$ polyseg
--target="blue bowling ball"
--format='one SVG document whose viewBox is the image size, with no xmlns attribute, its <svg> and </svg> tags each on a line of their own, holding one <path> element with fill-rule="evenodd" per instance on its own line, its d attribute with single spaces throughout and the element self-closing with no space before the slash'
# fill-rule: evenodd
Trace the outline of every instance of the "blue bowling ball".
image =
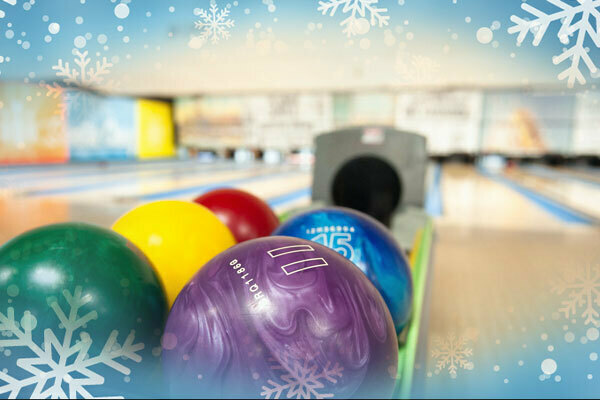
<svg viewBox="0 0 600 400">
<path fill-rule="evenodd" d="M 304 212 L 293 217 L 276 229 L 273 235 L 291 236 L 311 240 L 333 249 L 352 261 L 358 268 L 364 272 L 383 297 L 391 313 L 397 333 L 400 334 L 409 321 L 412 305 L 412 297 L 413 291 L 411 273 L 407 259 L 403 251 L 384 225 L 368 215 L 351 209 L 338 207 L 329 207 Z"/>
</svg>

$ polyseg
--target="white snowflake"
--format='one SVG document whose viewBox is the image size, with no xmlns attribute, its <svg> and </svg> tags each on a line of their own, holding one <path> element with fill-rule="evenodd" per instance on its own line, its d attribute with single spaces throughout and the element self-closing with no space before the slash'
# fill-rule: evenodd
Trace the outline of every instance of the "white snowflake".
<svg viewBox="0 0 600 400">
<path fill-rule="evenodd" d="M 96 61 L 95 68 L 87 68 L 92 59 L 88 57 L 88 51 L 81 52 L 78 50 L 74 50 L 75 57 L 74 62 L 79 68 L 71 68 L 69 62 L 63 62 L 63 59 L 59 59 L 57 65 L 52 66 L 52 69 L 57 71 L 56 76 L 60 77 L 66 85 L 81 86 L 88 87 L 101 84 L 103 80 L 103 76 L 109 74 L 113 64 L 107 61 L 106 57 L 103 57 L 101 61 Z"/>
<path fill-rule="evenodd" d="M 440 66 L 431 58 L 417 54 L 413 54 L 407 51 L 401 50 L 396 54 L 396 70 L 400 77 L 403 83 L 422 84 L 426 83 L 439 82 L 440 78 Z"/>
<path fill-rule="evenodd" d="M 4 3 L 6 3 L 13 6 L 16 5 L 17 0 L 0 0 Z M 0 19 L 5 17 L 6 14 L 5 13 L 3 10 L 0 10 Z"/>
<path fill-rule="evenodd" d="M 195 28 L 203 31 L 199 37 L 202 41 L 206 41 L 210 40 L 213 43 L 217 43 L 221 39 L 229 39 L 230 35 L 229 29 L 234 27 L 235 21 L 229 18 L 230 9 L 229 6 L 223 9 L 219 9 L 216 3 L 212 3 L 209 11 L 201 9 L 198 14 L 201 19 L 195 22 Z"/>
<path fill-rule="evenodd" d="M 448 371 L 451 378 L 457 378 L 457 373 L 459 368 L 470 370 L 473 369 L 473 363 L 469 359 L 473 354 L 473 349 L 468 347 L 469 335 L 464 335 L 457 338 L 455 334 L 451 333 L 448 334 L 446 339 L 441 339 L 437 337 L 433 339 L 434 349 L 432 352 L 432 357 L 436 359 L 436 371 L 439 372 L 447 368 Z"/>
<path fill-rule="evenodd" d="M 552 281 L 552 292 L 560 295 L 567 294 L 567 298 L 561 302 L 561 306 L 558 311 L 562 313 L 566 318 L 571 318 L 576 316 L 579 309 L 582 309 L 581 317 L 584 319 L 584 325 L 592 324 L 597 326 L 600 325 L 600 266 L 588 265 L 565 270 L 561 277 Z"/>
<path fill-rule="evenodd" d="M 378 8 L 377 4 L 379 0 L 328 0 L 324 1 L 319 1 L 319 5 L 318 9 L 324 15 L 329 12 L 329 16 L 334 16 L 338 8 L 343 4 L 342 13 L 350 15 L 339 24 L 344 27 L 343 31 L 348 37 L 368 33 L 370 26 L 378 24 L 380 28 L 381 26 L 388 25 L 390 17 L 383 14 L 388 11 L 387 8 Z M 367 12 L 368 12 L 370 20 L 366 20 Z"/>
<path fill-rule="evenodd" d="M 533 45 L 538 46 L 542 40 L 548 28 L 553 22 L 560 21 L 561 25 L 557 35 L 562 44 L 569 45 L 572 36 L 576 34 L 575 43 L 570 47 L 563 50 L 562 54 L 553 57 L 553 62 L 556 66 L 570 58 L 571 65 L 558 75 L 559 80 L 567 79 L 568 87 L 573 87 L 576 81 L 583 85 L 586 81 L 580 67 L 580 63 L 582 59 L 592 75 L 598 71 L 589 54 L 589 49 L 585 46 L 586 37 L 589 37 L 596 47 L 600 48 L 600 0 L 577 0 L 576 5 L 572 5 L 560 0 L 546 0 L 561 10 L 548 14 L 534 7 L 528 3 L 523 2 L 521 6 L 523 10 L 535 17 L 531 20 L 523 19 L 514 15 L 509 19 L 516 24 L 508 29 L 509 34 L 518 33 L 517 44 L 521 45 L 529 32 L 533 34 Z"/>
<path fill-rule="evenodd" d="M 56 300 L 49 304 L 60 322 L 60 328 L 64 330 L 63 340 L 59 340 L 55 333 L 50 329 L 44 330 L 44 341 L 42 345 L 36 344 L 32 338 L 32 331 L 36 329 L 37 320 L 29 311 L 25 311 L 19 323 L 15 320 L 14 309 L 9 307 L 5 316 L 0 312 L 0 331 L 5 339 L 0 340 L 0 347 L 7 348 L 26 347 L 34 354 L 32 358 L 17 359 L 16 366 L 32 375 L 22 380 L 10 376 L 6 370 L 0 372 L 0 382 L 6 382 L 6 385 L 0 386 L 0 394 L 7 393 L 10 398 L 20 397 L 21 389 L 33 386 L 32 398 L 76 398 L 80 396 L 84 398 L 92 398 L 91 394 L 86 390 L 86 386 L 103 385 L 104 378 L 89 368 L 102 364 L 124 375 L 129 375 L 131 371 L 119 361 L 128 359 L 139 363 L 143 359 L 137 353 L 145 347 L 143 343 L 134 344 L 135 332 L 131 331 L 122 346 L 117 343 L 118 331 L 113 329 L 102 350 L 97 356 L 90 356 L 88 352 L 92 344 L 93 340 L 87 332 L 81 331 L 78 340 L 73 341 L 75 333 L 90 322 L 98 318 L 97 311 L 91 311 L 83 316 L 78 315 L 80 308 L 92 300 L 90 295 L 82 295 L 82 288 L 77 286 L 73 295 L 67 290 L 63 291 L 63 295 L 70 307 L 69 314 L 65 314 Z M 47 388 L 47 384 L 54 382 Z"/>
<path fill-rule="evenodd" d="M 54 99 L 60 99 L 54 114 L 60 116 L 62 122 L 66 119 L 67 106 L 67 102 L 66 100 L 70 97 L 64 95 L 66 89 L 55 82 L 52 85 L 44 83 L 40 83 L 40 86 L 46 90 L 46 97 L 50 97 Z"/>
<path fill-rule="evenodd" d="M 325 387 L 324 383 L 328 382 L 333 384 L 337 383 L 337 378 L 342 376 L 343 367 L 336 363 L 332 366 L 329 360 L 321 370 L 312 357 L 301 357 L 305 359 L 300 360 L 296 357 L 284 357 L 287 361 L 285 367 L 275 360 L 274 358 L 270 360 L 273 364 L 270 369 L 281 371 L 280 378 L 281 382 L 276 382 L 270 379 L 267 382 L 269 386 L 262 386 L 262 390 L 261 395 L 268 399 L 279 399 L 283 394 L 285 398 L 307 399 L 312 398 L 322 399 L 334 397 L 332 393 L 320 393 L 319 390 Z"/>
</svg>

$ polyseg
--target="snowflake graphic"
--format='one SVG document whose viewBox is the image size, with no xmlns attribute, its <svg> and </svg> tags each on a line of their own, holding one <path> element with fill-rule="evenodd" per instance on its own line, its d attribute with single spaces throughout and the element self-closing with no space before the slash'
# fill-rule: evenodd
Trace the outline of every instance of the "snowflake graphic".
<svg viewBox="0 0 600 400">
<path fill-rule="evenodd" d="M 324 367 L 320 369 L 318 365 L 314 362 L 314 357 L 301 357 L 302 359 L 284 356 L 283 359 L 288 360 L 283 367 L 276 359 L 272 358 L 269 360 L 273 363 L 271 370 L 281 371 L 280 378 L 282 382 L 276 382 L 270 379 L 267 382 L 269 386 L 262 386 L 262 390 L 261 395 L 268 399 L 278 399 L 285 393 L 286 398 L 308 399 L 313 398 L 321 399 L 334 397 L 332 393 L 320 393 L 319 390 L 325 387 L 324 383 L 328 382 L 333 384 L 337 383 L 337 378 L 342 376 L 343 367 L 336 363 L 332 366 L 329 360 Z"/>
<path fill-rule="evenodd" d="M 583 85 L 586 81 L 580 67 L 580 60 L 584 62 L 591 74 L 597 73 L 597 68 L 591 58 L 585 45 L 587 35 L 595 45 L 600 48 L 600 0 L 577 0 L 577 5 L 572 5 L 560 0 L 546 0 L 561 10 L 548 14 L 526 3 L 521 4 L 522 9 L 532 15 L 533 19 L 527 20 L 514 15 L 509 19 L 516 24 L 508 29 L 509 34 L 518 33 L 517 42 L 520 46 L 530 31 L 533 36 L 533 45 L 538 46 L 542 40 L 548 28 L 553 22 L 560 21 L 561 26 L 557 36 L 562 44 L 569 45 L 572 36 L 576 33 L 576 42 L 570 47 L 563 50 L 562 54 L 553 57 L 553 64 L 558 65 L 570 58 L 571 65 L 558 75 L 559 80 L 567 79 L 568 87 L 573 87 L 576 81 Z"/>
<path fill-rule="evenodd" d="M 433 339 L 434 349 L 432 352 L 432 357 L 436 359 L 436 373 L 447 368 L 450 376 L 454 379 L 457 377 L 458 368 L 469 370 L 473 369 L 473 363 L 469 359 L 473 354 L 473 349 L 468 347 L 469 335 L 463 335 L 457 338 L 456 334 L 450 333 L 445 340 L 438 337 Z"/>
<path fill-rule="evenodd" d="M 396 56 L 396 71 L 404 82 L 411 83 L 425 83 L 438 82 L 440 79 L 440 66 L 431 58 L 417 54 L 413 54 L 405 51 L 399 51 Z"/>
<path fill-rule="evenodd" d="M 0 371 L 0 382 L 6 382 L 0 389 L 0 394 L 8 393 L 10 398 L 17 398 L 23 388 L 34 386 L 31 398 L 76 398 L 80 395 L 84 398 L 92 398 L 91 394 L 86 390 L 86 386 L 102 385 L 105 378 L 89 369 L 102 364 L 124 375 L 129 375 L 131 371 L 117 359 L 139 362 L 143 359 L 137 353 L 145 347 L 143 343 L 134 344 L 135 332 L 131 331 L 122 346 L 117 343 L 118 331 L 113 329 L 102 350 L 97 356 L 90 356 L 88 353 L 93 341 L 88 332 L 80 331 L 78 340 L 73 341 L 74 334 L 88 323 L 98 318 L 97 311 L 92 311 L 83 316 L 79 316 L 79 310 L 91 300 L 91 295 L 82 295 L 82 287 L 77 287 L 72 295 L 67 289 L 62 293 L 71 309 L 66 315 L 56 300 L 50 303 L 50 306 L 61 323 L 60 328 L 65 330 L 62 342 L 51 329 L 44 330 L 44 341 L 42 345 L 35 344 L 31 336 L 37 325 L 37 320 L 29 311 L 25 311 L 19 323 L 15 320 L 14 309 L 9 307 L 5 316 L 0 312 L 0 331 L 5 339 L 0 340 L 0 347 L 6 348 L 15 347 L 26 347 L 33 353 L 35 357 L 18 359 L 15 365 L 32 375 L 30 377 L 20 380 L 9 375 L 6 370 Z"/>
<path fill-rule="evenodd" d="M 13 6 L 16 5 L 17 0 L 0 0 L 1 1 L 4 3 L 6 3 Z M 3 10 L 0 10 L 0 19 L 4 18 L 6 14 L 5 13 Z"/>
<path fill-rule="evenodd" d="M 561 302 L 561 306 L 558 311 L 562 313 L 566 318 L 571 318 L 577 315 L 578 309 L 582 309 L 581 317 L 584 319 L 584 325 L 592 324 L 598 326 L 600 325 L 600 266 L 585 265 L 586 266 L 565 270 L 561 278 L 554 279 L 551 283 L 553 292 L 559 295 L 568 294 L 566 299 Z"/>
<path fill-rule="evenodd" d="M 229 19 L 230 8 L 229 4 L 225 9 L 219 9 L 216 3 L 212 3 L 209 11 L 202 9 L 198 12 L 201 19 L 195 22 L 195 28 L 202 32 L 199 37 L 203 42 L 210 40 L 213 44 L 218 42 L 221 39 L 229 39 L 230 35 L 229 29 L 234 27 L 235 20 Z"/>
<path fill-rule="evenodd" d="M 388 25 L 390 17 L 382 14 L 388 12 L 387 8 L 378 8 L 377 4 L 379 0 L 328 0 L 324 1 L 319 1 L 318 11 L 325 15 L 329 12 L 329 16 L 334 16 L 338 8 L 343 4 L 342 13 L 350 15 L 339 24 L 344 27 L 343 32 L 349 37 L 356 35 L 361 35 L 366 33 L 370 30 L 370 26 L 378 24 L 380 28 L 381 26 Z M 368 11 L 370 19 L 370 21 L 365 18 Z"/>
<path fill-rule="evenodd" d="M 101 61 L 96 61 L 95 68 L 87 68 L 92 59 L 88 57 L 88 51 L 81 52 L 78 50 L 74 50 L 75 57 L 74 62 L 79 68 L 71 68 L 69 62 L 65 62 L 61 59 L 59 59 L 57 65 L 52 66 L 52 69 L 57 71 L 55 76 L 62 78 L 63 83 L 69 86 L 76 86 L 89 87 L 101 84 L 103 80 L 103 76 L 109 74 L 113 64 L 107 61 L 106 57 L 103 57 Z"/>
<path fill-rule="evenodd" d="M 54 99 L 60 98 L 61 100 L 56 109 L 54 113 L 55 115 L 59 115 L 62 121 L 64 121 L 66 117 L 67 107 L 67 101 L 65 101 L 71 97 L 69 96 L 62 96 L 65 92 L 65 88 L 61 86 L 54 82 L 52 85 L 44 83 L 40 83 L 40 86 L 46 90 L 46 97 L 50 97 Z"/>
</svg>

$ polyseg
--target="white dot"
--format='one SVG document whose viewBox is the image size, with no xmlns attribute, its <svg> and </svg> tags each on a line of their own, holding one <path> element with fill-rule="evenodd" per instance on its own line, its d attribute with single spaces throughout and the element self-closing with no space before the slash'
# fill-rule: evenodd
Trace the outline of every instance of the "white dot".
<svg viewBox="0 0 600 400">
<path fill-rule="evenodd" d="M 591 341 L 595 341 L 599 338 L 600 334 L 600 331 L 596 328 L 592 328 L 594 327 L 590 328 L 589 328 L 586 333 L 587 338 Z"/>
<path fill-rule="evenodd" d="M 13 31 L 9 29 L 5 33 L 5 37 L 8 39 L 12 39 L 14 36 L 14 31 Z"/>
<path fill-rule="evenodd" d="M 541 339 L 542 341 L 546 341 L 548 339 L 548 335 L 546 333 L 542 333 L 544 334 L 541 334 Z"/>
<path fill-rule="evenodd" d="M 85 34 L 86 41 L 87 40 L 91 40 L 92 38 L 92 34 L 88 32 L 88 33 Z"/>
<path fill-rule="evenodd" d="M 42 19 L 44 22 L 48 22 L 49 21 L 49 17 L 46 15 L 45 14 L 42 18 Z"/>
<path fill-rule="evenodd" d="M 149 11 L 147 12 L 146 13 L 146 17 L 151 17 L 152 15 L 153 14 Z M 195 13 L 195 10 L 199 10 L 200 9 L 195 9 L 194 11 Z M 198 15 L 197 13 L 196 15 Z"/>
<path fill-rule="evenodd" d="M 126 37 L 123 37 L 123 42 L 125 43 L 129 43 L 130 39 L 128 36 L 124 36 Z"/>
<path fill-rule="evenodd" d="M 54 22 L 52 23 L 50 23 L 48 27 L 48 31 L 52 34 L 57 34 L 60 30 L 60 26 L 58 23 Z"/>
<path fill-rule="evenodd" d="M 493 39 L 493 32 L 490 28 L 484 27 L 482 27 L 477 31 L 476 36 L 478 41 L 483 44 L 489 44 Z"/>
<path fill-rule="evenodd" d="M 492 31 L 493 30 L 497 30 L 500 29 L 501 25 L 502 24 L 498 21 L 494 21 L 491 26 Z"/>
<path fill-rule="evenodd" d="M 494 372 L 498 372 L 500 370 L 500 366 L 499 365 L 495 365 L 493 368 Z"/>
<path fill-rule="evenodd" d="M 74 39 L 74 43 L 75 47 L 80 48 L 82 48 L 86 46 L 86 39 L 82 36 L 78 36 Z"/>
<path fill-rule="evenodd" d="M 554 380 L 557 382 L 560 382 L 562 379 L 560 375 L 556 375 L 558 376 L 555 376 Z"/>
<path fill-rule="evenodd" d="M 100 34 L 99 36 L 98 34 L 97 40 L 99 44 L 105 44 L 107 41 L 107 36 L 104 34 Z"/>
<path fill-rule="evenodd" d="M 79 16 L 78 15 L 75 19 L 76 24 L 81 25 L 84 21 L 83 17 Z"/>
<path fill-rule="evenodd" d="M 506 384 L 510 382 L 509 381 L 508 379 L 504 379 L 504 383 Z"/>
<path fill-rule="evenodd" d="M 554 351 L 554 346 L 550 345 L 547 347 L 548 352 L 549 351 L 550 352 Z"/>
<path fill-rule="evenodd" d="M 587 377 L 588 380 L 590 380 L 594 377 L 593 376 L 592 374 L 588 374 Z"/>
<path fill-rule="evenodd" d="M 168 10 L 169 10 L 170 13 L 173 13 L 175 11 L 175 7 L 171 6 L 170 6 Z"/>
<path fill-rule="evenodd" d="M 555 360 L 551 359 L 544 359 L 541 364 L 541 368 L 542 372 L 547 375 L 551 375 L 555 373 L 557 369 L 557 364 Z"/>
<path fill-rule="evenodd" d="M 523 360 L 519 360 L 518 363 L 519 366 L 523 366 L 524 363 Z"/>
<path fill-rule="evenodd" d="M 574 333 L 571 332 L 567 332 L 564 337 L 564 338 L 567 343 L 571 343 L 575 340 L 575 336 Z"/>
<path fill-rule="evenodd" d="M 470 23 L 472 21 L 471 17 L 467 16 L 465 19 L 465 21 L 466 23 Z"/>
<path fill-rule="evenodd" d="M 18 286 L 13 284 L 11 285 L 9 285 L 6 290 L 8 295 L 11 297 L 15 297 L 18 296 L 20 291 Z"/>
<path fill-rule="evenodd" d="M 52 41 L 52 37 L 50 35 L 46 35 L 44 38 L 45 42 L 48 43 Z"/>
<path fill-rule="evenodd" d="M 589 359 L 592 361 L 597 361 L 598 359 L 598 354 L 596 352 L 592 352 L 591 354 L 590 352 Z"/>
<path fill-rule="evenodd" d="M 30 48 L 30 43 L 28 41 L 24 41 L 22 44 L 22 48 L 26 50 Z"/>
<path fill-rule="evenodd" d="M 120 32 L 122 32 L 124 28 L 122 27 L 124 26 L 121 25 L 117 26 L 117 30 Z"/>
<path fill-rule="evenodd" d="M 115 16 L 120 19 L 123 19 L 128 17 L 130 11 L 128 6 L 126 5 L 128 4 L 121 3 L 116 6 L 115 5 L 114 12 Z"/>
</svg>

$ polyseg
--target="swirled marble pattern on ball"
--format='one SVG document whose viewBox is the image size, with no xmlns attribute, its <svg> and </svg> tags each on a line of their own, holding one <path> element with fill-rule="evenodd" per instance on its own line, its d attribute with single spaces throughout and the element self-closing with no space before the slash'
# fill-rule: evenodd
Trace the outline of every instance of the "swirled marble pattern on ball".
<svg viewBox="0 0 600 400">
<path fill-rule="evenodd" d="M 346 208 L 338 207 L 328 207 L 304 212 L 293 217 L 278 228 L 274 234 L 301 238 L 317 242 L 335 250 L 350 260 L 363 271 L 382 295 L 391 313 L 397 333 L 400 334 L 409 321 L 411 315 L 413 291 L 410 267 L 404 253 L 386 227 L 373 218 L 363 213 Z"/>
<path fill-rule="evenodd" d="M 163 338 L 163 363 L 174 395 L 183 396 L 218 397 L 311 398 L 332 395 L 336 397 L 390 397 L 394 388 L 397 363 L 397 341 L 391 316 L 382 298 L 363 273 L 342 256 L 324 246 L 300 239 L 287 237 L 268 237 L 242 243 L 220 254 L 203 267 L 183 289 L 171 310 Z"/>
</svg>

